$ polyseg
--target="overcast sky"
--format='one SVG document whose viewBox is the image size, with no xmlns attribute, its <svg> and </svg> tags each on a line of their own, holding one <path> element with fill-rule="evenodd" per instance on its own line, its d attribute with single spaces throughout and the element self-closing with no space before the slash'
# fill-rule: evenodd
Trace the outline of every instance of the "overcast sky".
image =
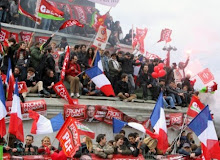
<svg viewBox="0 0 220 160">
<path fill-rule="evenodd" d="M 127 32 L 131 29 L 132 24 L 136 27 L 142 28 L 147 27 L 148 31 L 145 41 L 145 49 L 150 52 L 158 55 L 164 58 L 166 54 L 162 49 L 165 43 L 164 42 L 156 43 L 160 38 L 161 29 L 168 28 L 173 30 L 171 37 L 172 39 L 171 45 L 175 45 L 178 50 L 176 52 L 172 52 L 171 57 L 171 62 L 176 62 L 185 61 L 187 55 L 186 51 L 191 49 L 190 60 L 188 70 L 197 72 L 201 70 L 201 68 L 209 68 L 214 75 L 217 83 L 220 84 L 220 0 L 120 0 L 117 6 L 111 10 L 110 14 L 113 16 L 114 21 L 119 19 L 125 36 Z M 220 104 L 220 88 L 213 96 L 207 98 L 204 102 L 210 105 L 211 109 L 214 114 L 216 125 L 220 137 L 220 112 L 219 108 Z M 96 5 L 102 14 L 104 14 L 111 8 L 102 5 Z"/>
<path fill-rule="evenodd" d="M 172 53 L 171 61 L 174 62 L 185 61 L 187 56 L 186 51 L 191 49 L 192 53 L 190 54 L 191 60 L 189 66 L 193 72 L 196 68 L 192 68 L 196 62 L 197 65 L 196 70 L 200 66 L 210 68 L 213 73 L 214 71 L 219 82 L 220 78 L 220 65 L 212 62 L 220 61 L 219 55 L 220 49 L 220 0 L 209 0 L 211 1 L 203 0 L 121 0 L 116 7 L 111 9 L 110 13 L 113 17 L 114 21 L 119 20 L 122 26 L 124 37 L 132 26 L 141 28 L 148 27 L 148 32 L 145 41 L 145 49 L 150 52 L 158 55 L 164 58 L 166 54 L 162 49 L 165 44 L 164 42 L 156 43 L 160 38 L 161 29 L 168 28 L 173 30 L 171 37 L 172 39 L 170 44 L 175 46 L 178 50 Z M 105 14 L 109 9 L 111 7 L 96 4 L 96 7 L 100 10 L 101 14 Z"/>
</svg>

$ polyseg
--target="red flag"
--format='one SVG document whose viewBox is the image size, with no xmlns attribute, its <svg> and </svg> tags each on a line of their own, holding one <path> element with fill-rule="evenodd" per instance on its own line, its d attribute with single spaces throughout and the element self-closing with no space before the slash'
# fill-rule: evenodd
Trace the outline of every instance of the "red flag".
<svg viewBox="0 0 220 160">
<path fill-rule="evenodd" d="M 23 130 L 22 115 L 21 110 L 20 99 L 18 91 L 18 85 L 16 80 L 16 82 L 15 89 L 13 97 L 12 106 L 10 116 L 9 130 L 8 133 L 10 133 L 16 136 L 16 138 L 23 142 L 24 142 L 24 135 Z"/>
<path fill-rule="evenodd" d="M 58 133 L 56 137 L 60 143 L 61 146 L 63 151 L 67 157 L 73 157 L 81 144 L 80 142 L 80 138 L 78 129 L 75 123 L 77 121 L 74 118 L 70 117 L 68 117 L 68 118 L 63 125 Z"/>
<path fill-rule="evenodd" d="M 133 40 L 133 45 L 132 43 L 133 48 L 137 46 L 139 43 L 140 47 L 139 49 L 142 54 L 144 54 L 144 40 L 147 34 L 147 30 L 148 32 L 147 28 L 143 29 L 136 28 L 136 35 Z"/>
<path fill-rule="evenodd" d="M 76 5 L 72 5 L 72 7 L 74 10 L 75 16 L 76 14 L 76 19 L 78 19 L 83 23 L 85 24 L 87 21 L 87 15 L 84 8 L 81 6 Z"/>
<path fill-rule="evenodd" d="M 49 38 L 50 37 L 44 36 L 36 36 L 35 39 L 36 42 L 40 42 L 40 44 L 46 43 Z"/>
<path fill-rule="evenodd" d="M 10 34 L 11 33 L 4 29 L 1 29 L 0 36 L 0 42 L 4 42 L 5 40 L 9 38 Z"/>
<path fill-rule="evenodd" d="M 23 15 L 26 16 L 37 23 L 39 26 L 41 22 L 41 19 L 33 15 L 32 15 L 23 9 L 20 4 L 20 0 L 19 3 L 19 8 L 18 12 Z"/>
<path fill-rule="evenodd" d="M 19 35 L 20 34 L 16 33 L 11 32 L 10 35 L 11 33 L 11 37 L 13 37 L 16 41 L 18 44 L 19 40 Z"/>
<path fill-rule="evenodd" d="M 161 37 L 159 41 L 157 42 L 166 41 L 166 43 L 171 41 L 170 35 L 171 37 L 172 30 L 168 29 L 165 29 L 161 31 Z"/>
<path fill-rule="evenodd" d="M 168 51 L 166 57 L 166 59 L 164 61 L 165 66 L 168 67 L 170 66 L 170 51 Z"/>
<path fill-rule="evenodd" d="M 97 15 L 95 22 L 92 26 L 97 33 L 98 31 L 100 26 L 104 26 L 105 18 L 106 20 L 108 12 L 106 14 L 101 16 L 99 15 Z"/>
<path fill-rule="evenodd" d="M 69 102 L 69 104 L 74 104 L 73 101 L 70 96 L 67 90 L 62 81 L 60 81 L 56 83 L 53 87 L 54 91 L 61 97 L 65 99 L 65 100 Z"/>
<path fill-rule="evenodd" d="M 26 32 L 22 31 L 21 33 L 20 31 L 21 40 L 25 42 L 30 42 L 31 36 L 32 36 L 32 32 Z"/>
<path fill-rule="evenodd" d="M 18 86 L 19 94 L 21 94 L 28 91 L 27 86 L 25 81 L 20 81 L 22 82 L 18 82 Z"/>
<path fill-rule="evenodd" d="M 60 30 L 65 28 L 70 27 L 75 25 L 80 27 L 84 27 L 85 26 L 78 21 L 79 20 L 71 19 L 73 20 L 69 20 L 65 21 L 59 29 Z"/>
<path fill-rule="evenodd" d="M 66 68 L 67 68 L 70 57 L 70 55 L 69 46 L 68 46 L 65 57 L 63 64 L 63 66 L 61 72 L 61 81 L 63 81 L 65 77 Z"/>
<path fill-rule="evenodd" d="M 14 76 L 12 72 L 11 65 L 11 61 L 9 57 L 8 62 L 8 67 L 6 80 L 7 92 L 7 100 L 10 101 L 14 98 L 12 98 L 13 94 L 15 81 Z"/>
<path fill-rule="evenodd" d="M 193 118 L 196 117 L 201 110 L 204 109 L 205 106 L 203 105 L 197 97 L 193 96 L 190 103 L 188 107 L 187 115 Z"/>
<path fill-rule="evenodd" d="M 84 135 L 90 137 L 92 139 L 96 138 L 95 137 L 95 132 L 94 132 L 88 128 L 88 127 L 76 120 L 75 123 L 78 129 L 80 135 Z"/>
<path fill-rule="evenodd" d="M 214 81 L 214 77 L 210 70 L 207 68 L 202 71 L 198 73 L 198 75 L 204 84 L 206 84 L 212 81 L 213 79 Z"/>
</svg>

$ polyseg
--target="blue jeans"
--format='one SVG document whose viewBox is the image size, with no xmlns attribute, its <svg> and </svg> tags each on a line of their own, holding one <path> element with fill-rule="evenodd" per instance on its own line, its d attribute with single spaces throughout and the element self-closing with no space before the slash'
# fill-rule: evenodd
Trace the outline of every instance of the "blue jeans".
<svg viewBox="0 0 220 160">
<path fill-rule="evenodd" d="M 165 107 L 167 108 L 168 107 L 168 103 L 170 104 L 171 108 L 174 108 L 175 107 L 175 104 L 172 97 L 171 96 L 167 96 L 165 98 L 163 98 L 163 102 Z M 167 102 L 169 102 L 167 103 Z"/>
<path fill-rule="evenodd" d="M 4 10 L 0 10 L 0 22 L 5 22 L 6 20 L 7 12 L 3 9 Z"/>
<path fill-rule="evenodd" d="M 182 104 L 182 101 L 180 96 L 176 94 L 171 93 L 171 94 L 168 95 L 171 96 L 173 99 L 174 103 L 181 104 Z"/>
<path fill-rule="evenodd" d="M 127 74 L 128 76 L 128 84 L 130 93 L 133 94 L 134 92 L 135 86 L 134 79 L 132 74 Z"/>
</svg>

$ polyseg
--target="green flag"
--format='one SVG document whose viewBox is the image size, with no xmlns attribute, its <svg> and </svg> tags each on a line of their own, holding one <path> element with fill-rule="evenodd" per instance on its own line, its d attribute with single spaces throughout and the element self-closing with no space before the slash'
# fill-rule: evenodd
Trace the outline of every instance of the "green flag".
<svg viewBox="0 0 220 160">
<path fill-rule="evenodd" d="M 51 15 L 40 13 L 38 13 L 38 16 L 42 18 L 56 20 L 64 20 L 64 18 L 62 17 L 58 17 Z"/>
<path fill-rule="evenodd" d="M 0 160 L 3 160 L 3 146 L 0 146 Z"/>
</svg>

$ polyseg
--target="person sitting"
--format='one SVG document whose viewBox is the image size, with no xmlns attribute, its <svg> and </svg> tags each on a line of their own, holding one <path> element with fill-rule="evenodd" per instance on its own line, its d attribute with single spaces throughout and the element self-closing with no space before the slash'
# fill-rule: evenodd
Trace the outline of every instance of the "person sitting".
<svg viewBox="0 0 220 160">
<path fill-rule="evenodd" d="M 47 70 L 47 73 L 45 77 L 44 75 L 43 82 L 44 93 L 45 93 L 47 98 L 51 97 L 51 94 L 55 94 L 55 91 L 53 89 L 54 84 L 57 82 L 56 77 L 54 73 L 55 72 L 51 70 Z"/>
<path fill-rule="evenodd" d="M 51 144 L 50 138 L 47 136 L 45 136 L 41 141 L 42 143 L 42 147 L 41 145 L 38 149 L 38 153 L 42 155 L 45 155 L 50 154 L 51 149 L 53 151 L 57 151 L 57 149 L 53 146 Z"/>
<path fill-rule="evenodd" d="M 104 159 L 109 159 L 113 158 L 113 154 L 114 150 L 113 147 L 106 144 L 106 135 L 104 134 L 99 134 L 96 138 L 96 142 L 99 144 L 93 145 L 93 152 L 95 155 Z"/>
<path fill-rule="evenodd" d="M 124 139 L 123 141 L 124 137 L 124 136 L 120 134 L 119 134 L 115 136 L 114 152 L 114 154 L 131 155 L 132 153 L 132 152 L 124 143 Z"/>
<path fill-rule="evenodd" d="M 101 92 L 92 81 L 88 76 L 89 75 L 85 75 L 85 77 L 83 81 L 83 88 L 82 93 L 83 95 L 94 96 L 98 96 L 102 93 Z"/>
<path fill-rule="evenodd" d="M 27 77 L 25 81 L 27 86 L 28 90 L 27 92 L 22 93 L 23 98 L 25 98 L 27 95 L 27 93 L 34 93 L 38 91 L 38 95 L 39 97 L 43 97 L 44 96 L 43 87 L 43 82 L 38 80 L 36 75 L 35 74 L 35 69 L 31 67 L 29 69 L 28 67 L 27 73 Z"/>
<path fill-rule="evenodd" d="M 66 79 L 70 84 L 70 94 L 71 92 L 70 96 L 73 98 L 76 93 L 76 97 L 78 98 L 80 97 L 79 92 L 79 77 L 76 76 L 81 72 L 81 70 L 79 64 L 76 62 L 78 61 L 77 56 L 73 56 L 70 60 L 70 63 L 66 71 Z"/>
<path fill-rule="evenodd" d="M 130 94 L 129 91 L 128 82 L 128 78 L 127 74 L 122 74 L 121 79 L 121 80 L 117 82 L 116 93 L 120 99 L 126 101 L 124 102 L 129 102 L 136 98 L 136 95 L 134 94 Z"/>
<path fill-rule="evenodd" d="M 38 150 L 38 147 L 37 146 L 33 146 L 32 144 L 34 141 L 34 137 L 31 135 L 27 135 L 25 140 L 26 142 L 25 146 L 24 147 L 24 154 L 27 155 L 36 155 Z"/>
<path fill-rule="evenodd" d="M 201 155 L 201 149 L 198 148 L 198 150 L 192 151 L 192 149 L 189 143 L 184 143 L 182 148 L 177 152 L 180 154 L 182 154 L 186 156 L 190 156 L 190 158 L 197 158 L 195 157 Z"/>
<path fill-rule="evenodd" d="M 130 133 L 128 136 L 129 144 L 128 143 L 128 148 L 132 151 L 132 155 L 136 157 L 138 156 L 141 151 L 141 149 L 142 141 L 136 142 L 136 137 L 134 133 Z"/>
<path fill-rule="evenodd" d="M 176 87 L 175 82 L 171 81 L 167 87 L 166 89 L 168 96 L 171 96 L 175 104 L 176 102 L 178 106 L 181 106 L 182 104 L 181 96 L 185 95 L 183 93 L 179 93 L 176 89 Z"/>
</svg>

